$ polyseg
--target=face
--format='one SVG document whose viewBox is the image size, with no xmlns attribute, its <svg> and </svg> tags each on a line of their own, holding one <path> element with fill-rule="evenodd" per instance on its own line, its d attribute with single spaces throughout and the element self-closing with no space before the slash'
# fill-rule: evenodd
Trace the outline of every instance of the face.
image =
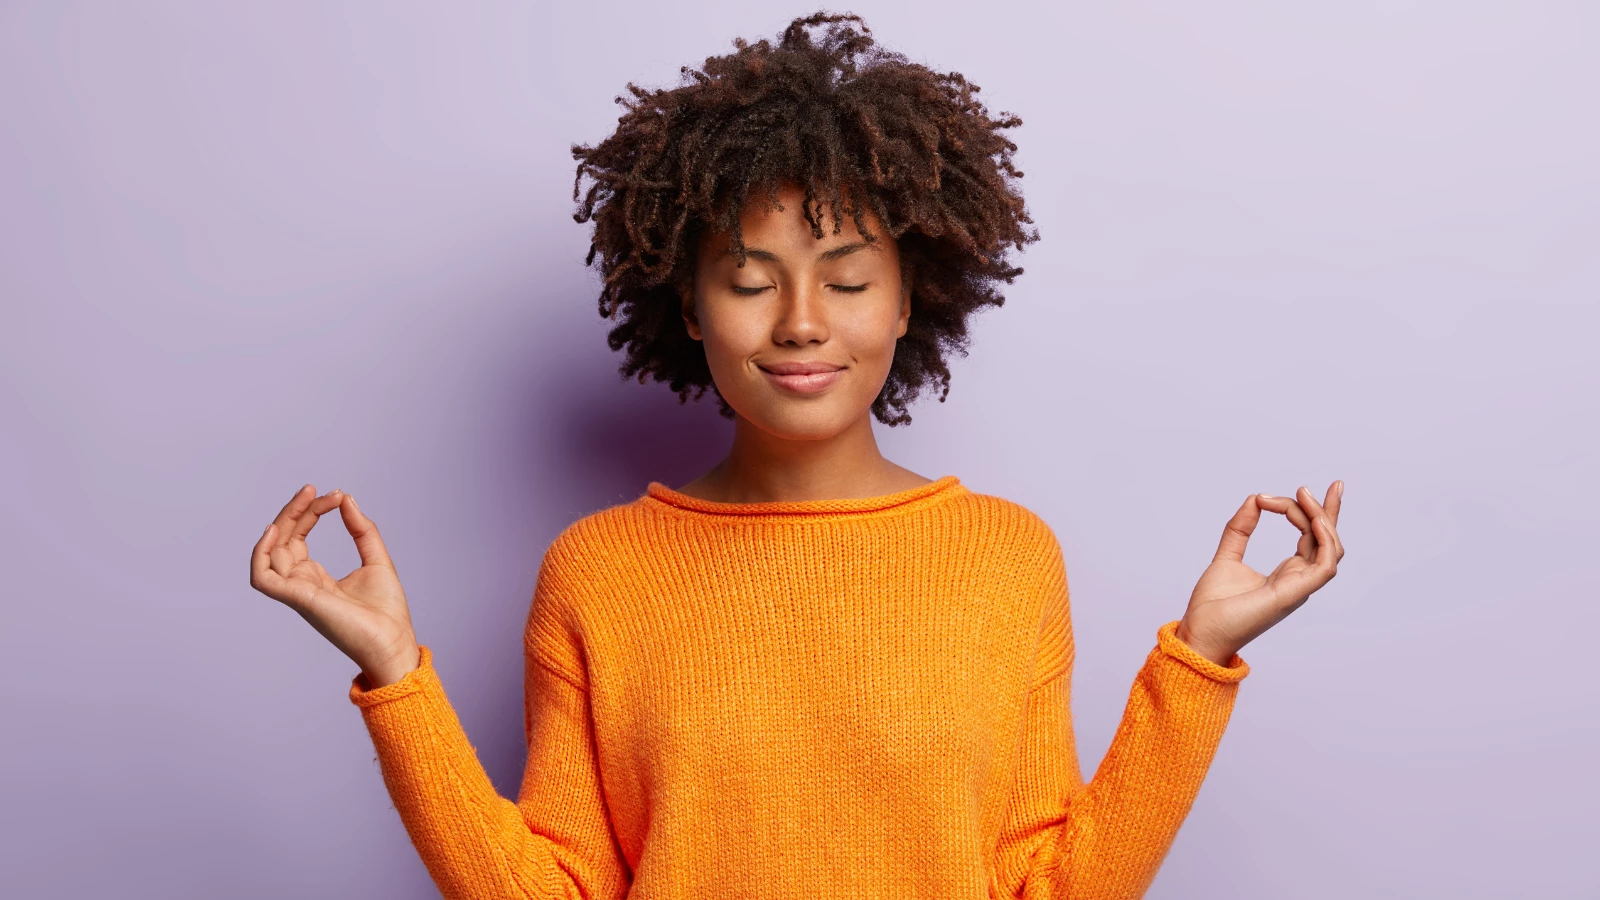
<svg viewBox="0 0 1600 900">
<path fill-rule="evenodd" d="M 838 234 L 833 234 L 833 220 L 822 212 L 823 239 L 815 238 L 803 216 L 803 190 L 791 186 L 778 192 L 783 210 L 762 210 L 757 202 L 740 218 L 747 262 L 739 268 L 728 233 L 709 234 L 699 246 L 693 292 L 684 298 L 683 315 L 690 336 L 703 342 L 712 377 L 720 394 L 741 418 L 776 437 L 798 440 L 827 439 L 864 420 L 888 376 L 898 337 L 905 335 L 910 313 L 909 286 L 902 283 L 897 245 L 869 212 L 865 220 L 878 239 L 868 245 L 847 213 Z"/>
</svg>

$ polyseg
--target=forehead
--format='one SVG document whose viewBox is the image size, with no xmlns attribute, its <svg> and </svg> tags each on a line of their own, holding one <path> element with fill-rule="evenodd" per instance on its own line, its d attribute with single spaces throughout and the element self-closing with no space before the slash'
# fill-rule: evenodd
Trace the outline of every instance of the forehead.
<svg viewBox="0 0 1600 900">
<path fill-rule="evenodd" d="M 806 218 L 806 201 L 804 188 L 787 184 L 776 191 L 777 208 L 772 205 L 772 195 L 762 191 L 745 204 L 740 216 L 741 237 L 748 255 L 759 257 L 819 256 L 837 248 L 864 243 L 865 237 L 857 226 L 848 205 L 842 205 L 840 218 L 836 222 L 827 198 L 812 201 L 811 211 L 824 233 L 819 239 Z M 707 233 L 701 249 L 724 257 L 733 250 L 732 234 L 715 226 Z M 893 251 L 895 242 L 888 240 L 878 220 L 868 208 L 863 215 L 868 232 L 879 239 L 871 244 L 871 248 Z"/>
</svg>

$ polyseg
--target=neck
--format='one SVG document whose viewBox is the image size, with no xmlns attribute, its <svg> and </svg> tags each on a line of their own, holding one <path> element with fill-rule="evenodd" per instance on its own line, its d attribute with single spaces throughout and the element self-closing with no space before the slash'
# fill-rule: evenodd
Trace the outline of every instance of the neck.
<svg viewBox="0 0 1600 900">
<path fill-rule="evenodd" d="M 728 456 L 708 473 L 681 488 L 681 492 L 701 499 L 732 503 L 785 502 L 873 497 L 905 490 L 930 480 L 890 462 L 880 453 L 868 414 L 834 436 L 813 440 L 790 440 L 770 434 L 738 415 L 735 420 L 734 438 Z"/>
</svg>

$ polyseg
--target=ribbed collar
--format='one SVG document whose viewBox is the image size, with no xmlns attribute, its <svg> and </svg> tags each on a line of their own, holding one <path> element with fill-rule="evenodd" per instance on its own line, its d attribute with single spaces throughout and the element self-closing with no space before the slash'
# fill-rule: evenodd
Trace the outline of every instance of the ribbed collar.
<svg viewBox="0 0 1600 900">
<path fill-rule="evenodd" d="M 895 493 L 873 497 L 798 501 L 777 501 L 750 503 L 726 503 L 699 499 L 672 489 L 658 482 L 649 482 L 644 500 L 653 500 L 679 510 L 714 516 L 751 517 L 815 517 L 820 516 L 879 513 L 933 504 L 966 492 L 955 475 L 947 475 L 925 484 Z"/>
</svg>

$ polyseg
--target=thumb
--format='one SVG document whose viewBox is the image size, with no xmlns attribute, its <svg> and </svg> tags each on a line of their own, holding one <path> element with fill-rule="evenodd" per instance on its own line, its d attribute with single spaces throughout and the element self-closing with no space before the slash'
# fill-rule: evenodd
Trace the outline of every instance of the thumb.
<svg viewBox="0 0 1600 900">
<path fill-rule="evenodd" d="M 1257 503 L 1257 494 L 1251 494 L 1226 524 L 1213 561 L 1226 560 L 1241 562 L 1249 539 L 1260 519 L 1260 508 Z"/>
<path fill-rule="evenodd" d="M 387 552 L 376 525 L 361 512 L 353 496 L 346 493 L 339 507 L 342 521 L 355 542 L 363 566 L 384 566 L 393 570 L 394 566 Z"/>
</svg>

